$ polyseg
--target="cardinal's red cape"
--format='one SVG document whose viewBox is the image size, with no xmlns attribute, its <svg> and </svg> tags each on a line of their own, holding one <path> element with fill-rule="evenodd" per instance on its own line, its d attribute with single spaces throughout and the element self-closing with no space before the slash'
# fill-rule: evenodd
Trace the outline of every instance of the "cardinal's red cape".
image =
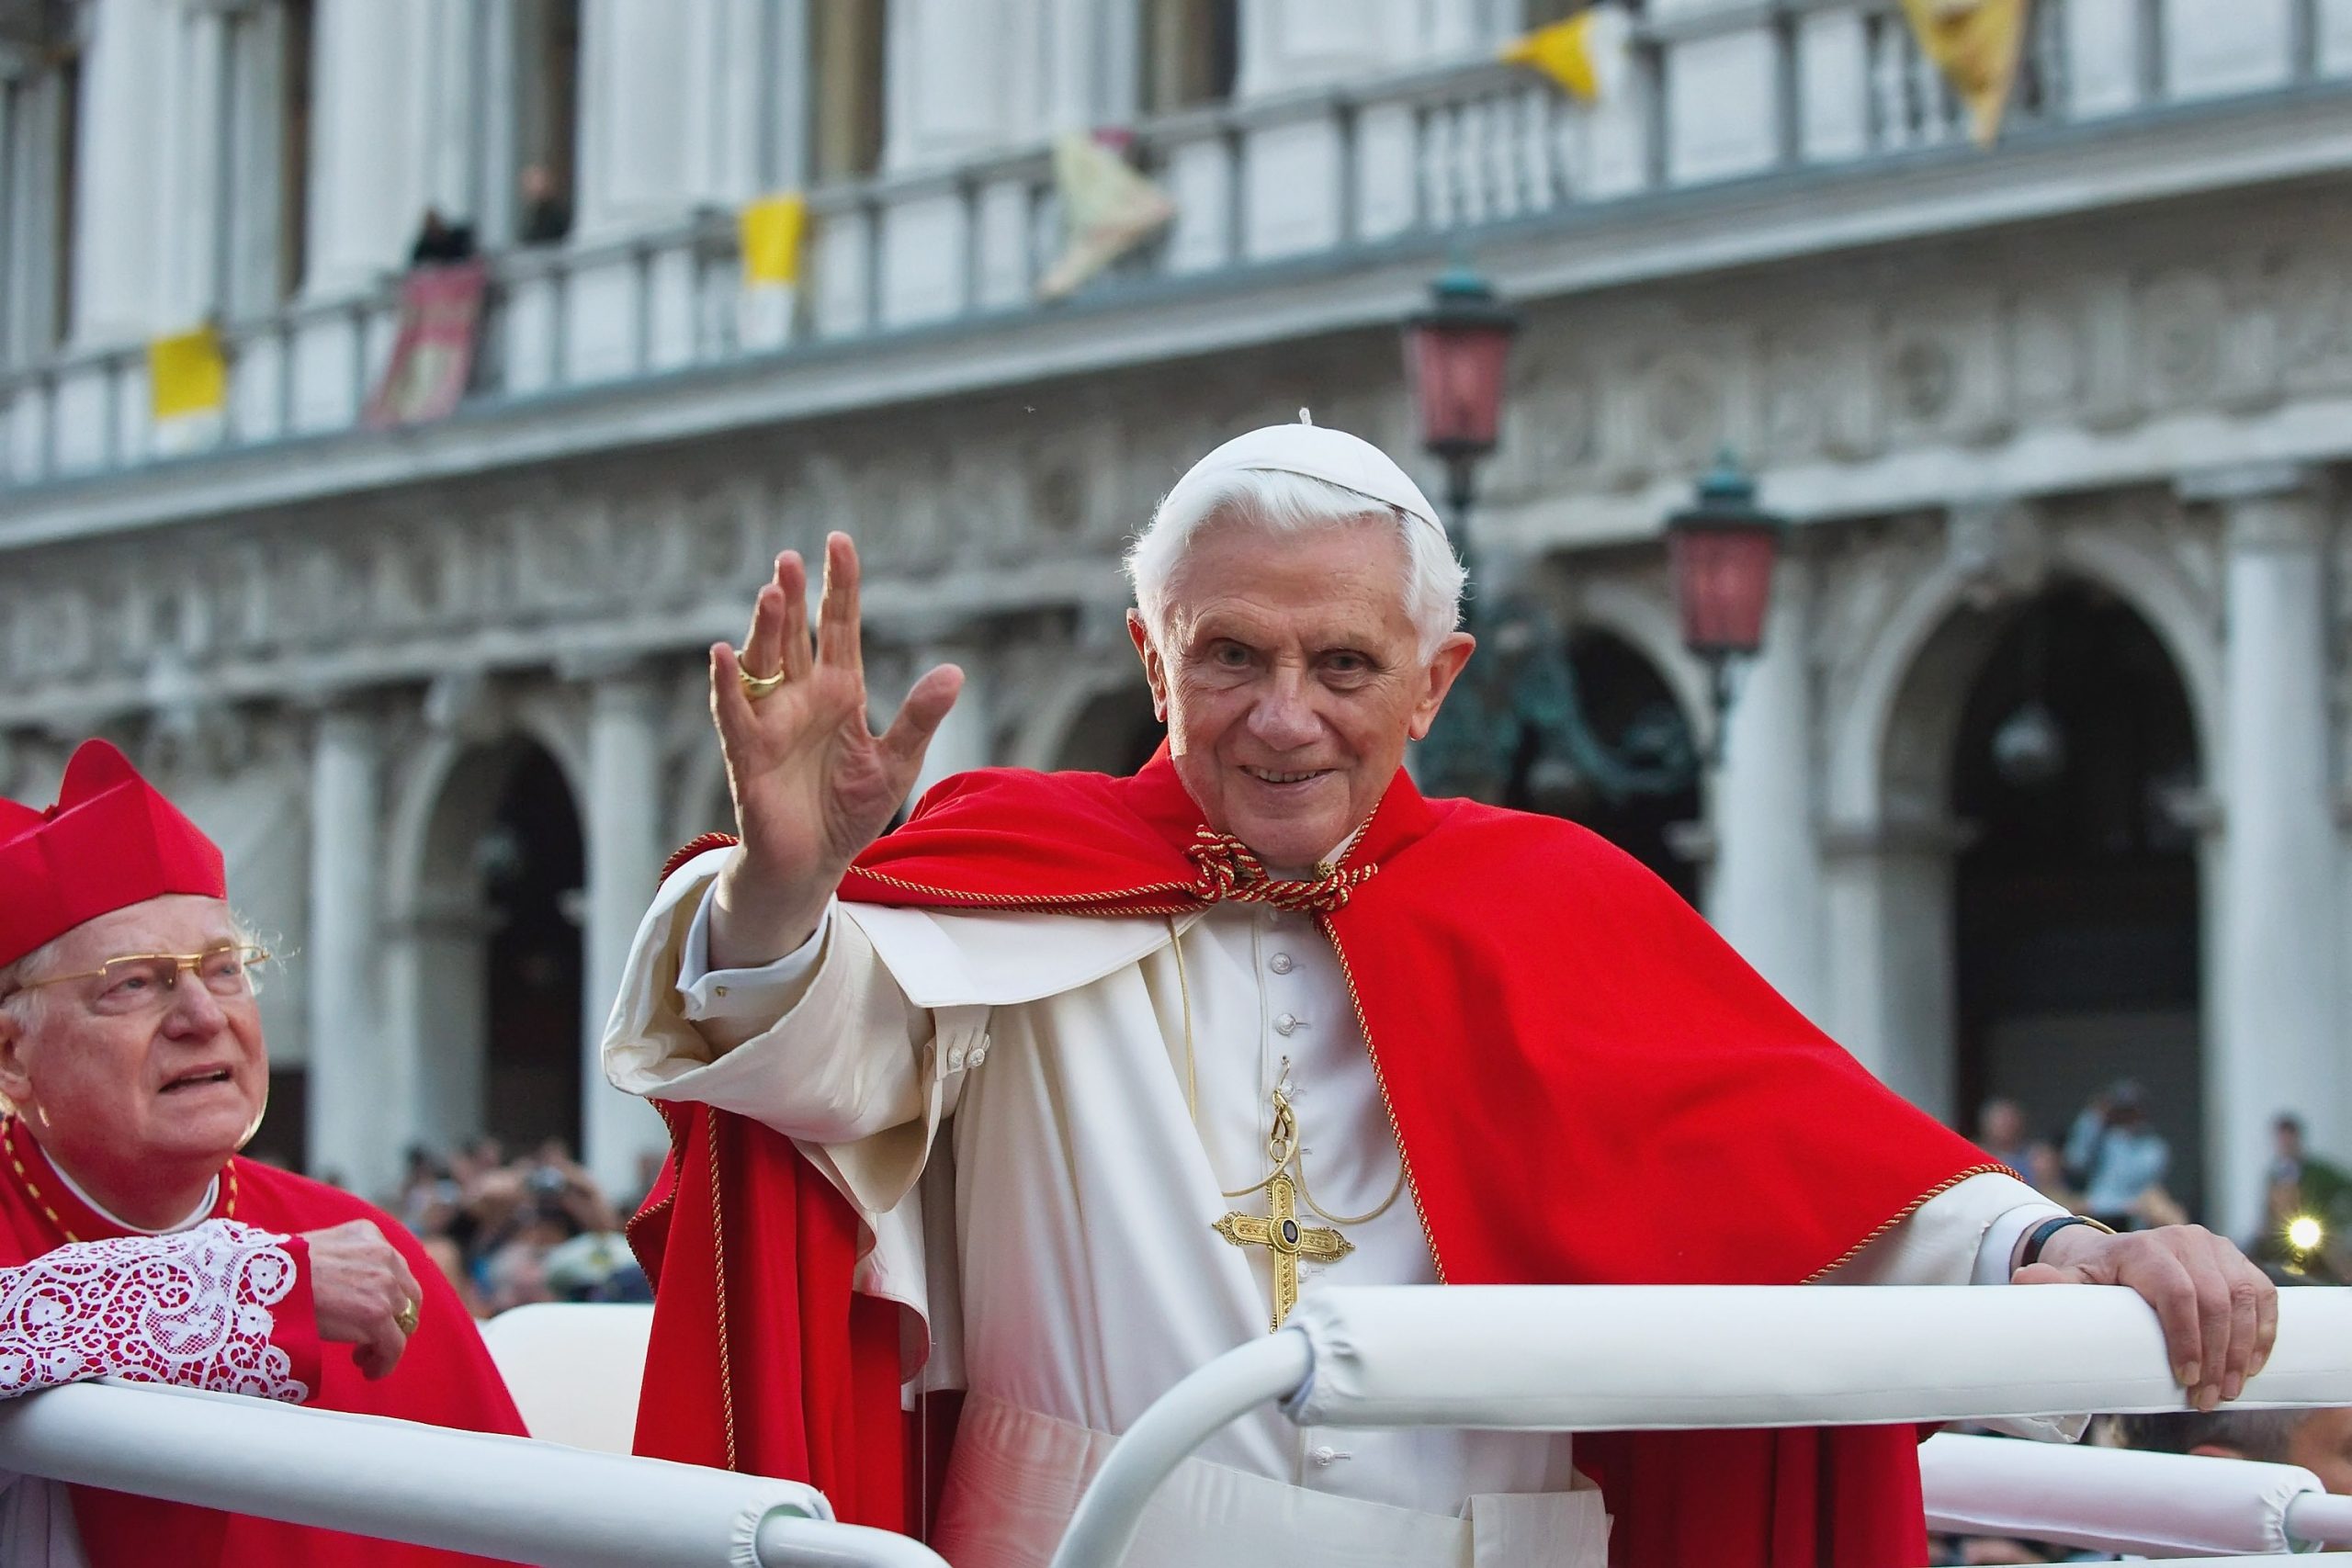
<svg viewBox="0 0 2352 1568">
<path fill-rule="evenodd" d="M 423 1292 L 418 1327 L 391 1374 L 371 1382 L 356 1369 L 350 1345 L 321 1343 L 311 1407 L 525 1436 L 524 1425 L 465 1308 L 424 1249 L 406 1230 L 369 1203 L 325 1184 L 237 1156 L 221 1172 L 211 1218 L 232 1218 L 267 1231 L 294 1235 L 362 1218 L 375 1222 L 401 1252 Z M 138 1568 L 155 1563 L 218 1568 L 481 1568 L 486 1560 L 86 1487 L 73 1488 L 75 1520 L 90 1568 Z M 12 1121 L 4 1130 L 11 1159 L 0 1162 L 0 1266 L 21 1265 L 71 1240 L 96 1241 L 130 1234 L 74 1196 L 25 1129 Z M 307 1280 L 277 1310 L 311 1311 Z"/>
<path fill-rule="evenodd" d="M 1422 796 L 1400 772 L 1341 867 L 1365 874 L 1345 906 L 1319 918 L 1352 987 L 1441 1279 L 1451 1283 L 1792 1284 L 1817 1278 L 1966 1176 L 2002 1168 L 1884 1088 L 1760 979 L 1673 891 L 1605 840 L 1559 819 Z M 851 1296 L 859 1227 L 844 1203 L 784 1138 L 746 1119 L 673 1103 L 673 1161 L 633 1232 L 658 1288 L 639 1451 L 812 1481 L 854 1521 L 905 1529 L 912 1517 L 896 1391 L 896 1329 L 878 1303 Z M 1612 1517 L 1611 1562 L 1650 1568 L 1751 1563 L 1790 1568 L 1892 1568 L 1926 1561 L 1915 1429 L 1905 1427 L 1580 1436 L 1577 1463 L 1601 1483 Z M 846 900 L 944 908 L 1040 908 L 1109 916 L 1197 908 L 1213 887 L 1186 851 L 1201 841 L 1202 818 L 1164 751 L 1134 777 L 989 770 L 947 780 L 861 858 L 840 889 Z"/>
</svg>

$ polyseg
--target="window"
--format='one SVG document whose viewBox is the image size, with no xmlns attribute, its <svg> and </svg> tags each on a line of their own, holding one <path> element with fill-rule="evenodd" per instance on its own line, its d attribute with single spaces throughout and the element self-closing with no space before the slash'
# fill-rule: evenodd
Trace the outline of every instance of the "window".
<svg viewBox="0 0 2352 1568">
<path fill-rule="evenodd" d="M 1238 0 L 1145 0 L 1140 101 L 1147 114 L 1160 114 L 1229 98 L 1232 93 L 1238 67 Z"/>
<path fill-rule="evenodd" d="M 809 56 L 811 122 L 809 145 L 812 183 L 820 184 L 871 175 L 881 166 L 886 124 L 885 32 L 888 8 L 884 0 L 811 0 Z"/>
<path fill-rule="evenodd" d="M 29 363 L 48 355 L 64 342 L 73 310 L 75 205 L 81 92 L 79 54 L 70 42 L 51 48 L 59 35 L 51 31 L 39 51 L 28 50 L 31 71 L 0 82 L 0 364 Z"/>
<path fill-rule="evenodd" d="M 519 70 L 514 146 L 514 238 L 522 244 L 551 244 L 567 237 L 572 226 L 576 194 L 578 102 L 581 57 L 581 7 L 578 0 L 522 0 L 516 8 Z"/>
<path fill-rule="evenodd" d="M 313 88 L 315 26 L 314 0 L 283 0 L 280 15 L 277 156 L 277 287 L 279 299 L 290 298 L 301 288 L 306 269 Z"/>
</svg>

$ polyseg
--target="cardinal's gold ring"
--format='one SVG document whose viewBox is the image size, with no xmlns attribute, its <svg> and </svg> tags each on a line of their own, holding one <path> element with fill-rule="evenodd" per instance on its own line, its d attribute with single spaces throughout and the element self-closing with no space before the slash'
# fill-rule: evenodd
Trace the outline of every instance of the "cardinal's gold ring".
<svg viewBox="0 0 2352 1568">
<path fill-rule="evenodd" d="M 739 676 L 744 694 L 750 700 L 756 701 L 771 694 L 785 682 L 786 676 L 782 671 L 768 676 L 754 676 L 747 671 L 739 671 Z"/>
<path fill-rule="evenodd" d="M 405 1303 L 393 1320 L 404 1336 L 412 1336 L 416 1332 L 419 1323 L 420 1303 L 412 1300 Z"/>
</svg>

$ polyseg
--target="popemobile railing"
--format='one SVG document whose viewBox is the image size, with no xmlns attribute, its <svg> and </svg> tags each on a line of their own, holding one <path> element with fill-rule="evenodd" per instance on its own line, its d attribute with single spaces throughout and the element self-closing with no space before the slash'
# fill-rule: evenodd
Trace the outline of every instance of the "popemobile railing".
<svg viewBox="0 0 2352 1568">
<path fill-rule="evenodd" d="M 901 1535 L 836 1523 L 821 1494 L 796 1483 L 372 1416 L 315 1411 L 249 1398 L 107 1381 L 60 1387 L 0 1406 L 0 1473 L 84 1484 L 552 1568 L 715 1568 L 753 1561 L 766 1568 L 945 1568 L 935 1553 Z"/>
<path fill-rule="evenodd" d="M 1996 1290 L 1965 1287 L 1813 1288 L 1478 1287 L 1327 1289 L 1304 1302 L 1283 1330 L 1227 1353 L 1170 1389 L 1122 1436 L 1084 1495 L 1053 1568 L 1110 1568 L 1121 1560 L 1157 1488 L 1211 1433 L 1268 1402 L 1305 1426 L 1385 1428 L 1424 1425 L 1566 1432 L 1936 1422 L 2182 1410 L 2154 1312 L 2134 1293 L 2116 1288 L 2052 1286 Z M 2208 1517 L 2149 1545 L 2168 1551 L 2352 1544 L 2352 1513 L 2292 1466 L 2245 1466 L 2263 1474 L 2211 1488 Z M 2238 1404 L 2252 1408 L 2352 1404 L 2352 1292 L 2313 1289 L 2282 1293 L 2277 1348 Z M 1954 1480 L 1959 1464 L 1926 1463 L 1939 1525 L 1997 1518 L 2006 1531 L 2041 1522 L 2061 1539 L 2098 1539 L 2099 1517 L 2130 1518 L 2109 1479 L 2078 1476 L 2091 1495 L 2068 1500 L 2064 1481 L 2030 1480 L 2032 1463 Z M 2267 1535 L 2249 1490 L 2274 1498 Z M 2007 1442 L 2021 1456 L 2043 1446 Z"/>
<path fill-rule="evenodd" d="M 1430 1426 L 1567 1431 L 1934 1422 L 2182 1409 L 2153 1312 L 2120 1288 L 1330 1288 L 1308 1298 L 1283 1330 L 1213 1360 L 1160 1398 L 1118 1441 L 1079 1506 L 1054 1568 L 1107 1568 L 1119 1562 L 1158 1486 L 1208 1435 L 1263 1403 L 1320 1427 Z M 0 1472 L 85 1483 L 506 1559 L 578 1568 L 762 1562 L 767 1568 L 940 1568 L 937 1556 L 904 1537 L 833 1523 L 822 1496 L 797 1483 L 500 1437 L 144 1386 L 93 1382 L 0 1405 Z M 2311 1472 L 2290 1466 L 1938 1435 L 1921 1450 L 1928 1523 L 1939 1530 L 2009 1535 L 2210 1562 L 2255 1562 L 2318 1545 L 2352 1545 L 2352 1500 L 2327 1496 Z M 2253 1409 L 2352 1404 L 2352 1291 L 2309 1289 L 2283 1294 L 2276 1351 L 2239 1404 Z M 634 1382 L 640 1371 L 625 1353 L 565 1373 Z"/>
</svg>

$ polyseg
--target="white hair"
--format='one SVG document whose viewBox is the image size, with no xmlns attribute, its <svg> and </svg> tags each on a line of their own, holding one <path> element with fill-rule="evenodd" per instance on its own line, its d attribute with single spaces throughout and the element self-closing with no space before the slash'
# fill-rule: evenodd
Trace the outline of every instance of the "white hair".
<svg viewBox="0 0 2352 1568">
<path fill-rule="evenodd" d="M 1166 607 L 1166 588 L 1182 558 L 1209 523 L 1241 523 L 1278 535 L 1382 521 L 1396 528 L 1405 546 L 1408 566 L 1399 592 L 1419 635 L 1419 656 L 1426 660 L 1458 626 L 1465 572 L 1444 536 L 1426 520 L 1354 491 L 1318 479 L 1283 470 L 1237 469 L 1187 494 L 1183 507 L 1172 510 L 1166 498 L 1126 552 L 1124 563 L 1146 624 L 1158 631 Z"/>
<path fill-rule="evenodd" d="M 30 1033 L 39 1022 L 45 1001 L 45 989 L 18 989 L 53 961 L 64 939 L 60 935 L 6 965 L 0 965 L 0 1011 L 15 1022 L 20 1032 Z"/>
</svg>

